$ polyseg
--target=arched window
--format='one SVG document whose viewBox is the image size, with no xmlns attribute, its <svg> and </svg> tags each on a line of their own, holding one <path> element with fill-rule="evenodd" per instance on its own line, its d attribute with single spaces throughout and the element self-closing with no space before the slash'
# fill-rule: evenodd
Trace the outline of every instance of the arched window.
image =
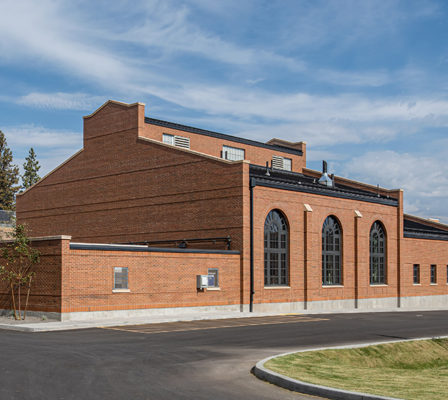
<svg viewBox="0 0 448 400">
<path fill-rule="evenodd" d="M 288 285 L 288 229 L 285 218 L 278 210 L 272 210 L 267 216 L 264 227 L 264 282 L 265 286 Z"/>
<path fill-rule="evenodd" d="M 373 223 L 370 232 L 370 284 L 386 284 L 386 238 L 385 231 L 382 224 L 378 221 Z"/>
<path fill-rule="evenodd" d="M 341 255 L 342 243 L 341 228 L 336 218 L 332 216 L 328 216 L 324 222 L 322 230 L 322 285 L 338 285 L 342 284 L 342 259 Z"/>
</svg>

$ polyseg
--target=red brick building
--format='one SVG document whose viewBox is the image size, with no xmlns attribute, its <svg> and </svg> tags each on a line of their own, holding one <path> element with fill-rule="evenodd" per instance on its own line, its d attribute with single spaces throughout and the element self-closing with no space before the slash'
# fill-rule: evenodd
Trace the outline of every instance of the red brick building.
<svg viewBox="0 0 448 400">
<path fill-rule="evenodd" d="M 143 104 L 126 104 L 110 101 L 84 119 L 84 146 L 80 151 L 17 198 L 17 219 L 28 225 L 42 254 L 41 277 L 34 290 L 31 307 L 36 311 L 55 312 L 69 318 L 99 314 L 86 312 L 169 312 L 180 307 L 216 308 L 295 311 L 308 310 L 356 310 L 394 308 L 446 308 L 448 297 L 448 225 L 403 214 L 403 194 L 401 190 L 388 190 L 306 169 L 306 146 L 304 142 L 292 143 L 278 139 L 263 143 L 145 117 Z M 201 291 L 196 288 L 197 274 L 209 274 L 215 277 L 214 287 Z"/>
</svg>

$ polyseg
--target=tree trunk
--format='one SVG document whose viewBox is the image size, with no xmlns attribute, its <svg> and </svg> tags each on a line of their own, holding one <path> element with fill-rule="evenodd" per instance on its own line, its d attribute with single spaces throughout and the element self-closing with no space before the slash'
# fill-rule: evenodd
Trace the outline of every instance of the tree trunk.
<svg viewBox="0 0 448 400">
<path fill-rule="evenodd" d="M 25 320 L 26 318 L 26 314 L 28 303 L 30 291 L 32 279 L 32 276 L 30 276 L 27 293 L 25 306 L 24 311 L 23 319 Z"/>
<path fill-rule="evenodd" d="M 10 281 L 11 292 L 13 305 L 14 317 L 16 321 L 18 319 L 16 311 L 16 306 L 15 302 L 14 289 L 13 283 L 14 282 Z"/>
<path fill-rule="evenodd" d="M 18 291 L 18 311 L 19 319 L 22 320 L 21 307 L 21 284 L 19 280 Z"/>
</svg>

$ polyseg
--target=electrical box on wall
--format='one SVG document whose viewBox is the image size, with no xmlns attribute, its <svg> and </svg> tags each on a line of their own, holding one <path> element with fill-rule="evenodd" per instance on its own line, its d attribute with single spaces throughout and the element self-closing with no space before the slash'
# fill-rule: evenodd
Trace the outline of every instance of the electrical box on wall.
<svg viewBox="0 0 448 400">
<path fill-rule="evenodd" d="M 197 275 L 197 288 L 198 290 L 202 290 L 208 288 L 209 276 L 210 275 Z"/>
</svg>

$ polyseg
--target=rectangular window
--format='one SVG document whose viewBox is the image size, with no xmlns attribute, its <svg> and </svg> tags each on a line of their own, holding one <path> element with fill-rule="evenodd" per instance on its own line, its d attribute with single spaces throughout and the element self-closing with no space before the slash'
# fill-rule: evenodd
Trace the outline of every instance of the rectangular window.
<svg viewBox="0 0 448 400">
<path fill-rule="evenodd" d="M 208 287 L 211 288 L 218 288 L 219 286 L 218 273 L 218 269 L 216 268 L 212 268 L 208 269 L 208 276 L 209 274 L 208 281 Z"/>
<path fill-rule="evenodd" d="M 291 171 L 292 165 L 292 160 L 288 158 L 283 158 L 283 169 L 289 171 Z"/>
<path fill-rule="evenodd" d="M 164 134 L 163 133 L 162 142 L 168 144 L 173 145 L 177 147 L 186 148 L 190 149 L 190 138 L 176 135 Z"/>
<path fill-rule="evenodd" d="M 430 268 L 430 283 L 432 284 L 436 284 L 437 282 L 437 266 L 435 265 L 431 265 Z"/>
<path fill-rule="evenodd" d="M 285 170 L 290 171 L 292 170 L 292 160 L 288 158 L 285 158 L 281 156 L 274 156 L 276 155 L 272 156 L 272 168 Z"/>
<path fill-rule="evenodd" d="M 170 145 L 174 145 L 174 135 L 167 134 L 163 134 L 163 143 L 170 144 Z"/>
<path fill-rule="evenodd" d="M 414 264 L 413 267 L 413 283 L 416 284 L 420 284 L 420 265 L 418 264 Z"/>
<path fill-rule="evenodd" d="M 114 270 L 114 289 L 128 289 L 128 268 L 119 267 L 115 267 Z"/>
<path fill-rule="evenodd" d="M 245 151 L 244 149 L 236 148 L 224 145 L 223 147 L 222 154 L 222 158 L 229 160 L 235 161 L 244 160 L 245 158 Z"/>
</svg>

